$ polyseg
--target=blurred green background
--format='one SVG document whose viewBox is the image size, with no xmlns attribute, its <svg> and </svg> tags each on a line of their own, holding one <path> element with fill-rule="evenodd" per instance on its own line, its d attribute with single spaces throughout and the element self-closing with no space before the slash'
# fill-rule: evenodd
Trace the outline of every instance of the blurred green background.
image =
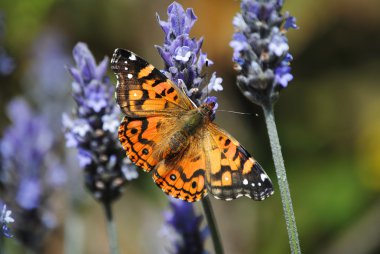
<svg viewBox="0 0 380 254">
<path fill-rule="evenodd" d="M 380 0 L 335 0 L 303 1 L 287 0 L 283 9 L 296 17 L 299 29 L 288 32 L 290 51 L 294 57 L 292 64 L 294 79 L 283 92 L 274 109 L 290 185 L 303 253 L 380 253 Z M 116 47 L 131 49 L 160 69 L 163 65 L 153 45 L 163 43 L 163 33 L 156 20 L 156 12 L 166 20 L 166 8 L 172 1 L 124 0 L 95 1 L 91 0 L 0 0 L 0 10 L 5 16 L 5 36 L 2 42 L 8 53 L 15 59 L 17 69 L 9 76 L 0 78 L 0 133 L 10 123 L 4 112 L 7 104 L 14 96 L 23 96 L 36 105 L 35 90 L 41 77 L 29 75 L 31 69 L 40 64 L 39 56 L 45 51 L 43 40 L 51 38 L 67 57 L 54 60 L 63 61 L 61 72 L 65 73 L 64 65 L 72 65 L 71 50 L 78 41 L 86 42 L 99 61 L 106 55 L 110 56 Z M 238 139 L 264 167 L 278 188 L 262 111 L 259 107 L 250 104 L 240 93 L 235 84 L 231 49 L 228 44 L 233 32 L 231 21 L 239 9 L 239 1 L 228 0 L 178 0 L 185 8 L 193 7 L 198 19 L 191 35 L 205 38 L 203 49 L 215 63 L 208 71 L 209 76 L 214 71 L 223 78 L 224 91 L 217 94 L 220 109 L 254 113 L 251 115 L 241 115 L 223 112 L 218 113 L 216 121 Z M 261 203 L 244 198 L 229 202 L 212 200 L 226 253 L 289 253 L 289 249 L 279 193 Z M 165 240 L 160 233 L 163 222 L 163 211 L 167 209 L 167 197 L 151 182 L 151 176 L 141 172 L 139 178 L 128 185 L 123 196 L 115 205 L 115 216 L 121 253 L 164 253 Z M 108 245 L 102 209 L 80 186 L 74 191 L 69 180 L 67 188 L 56 196 L 56 205 L 60 218 L 59 226 L 46 239 L 46 253 L 75 253 L 107 253 Z M 51 83 L 55 86 L 60 86 L 67 105 L 63 111 L 69 112 L 73 104 L 70 94 L 70 79 L 68 75 Z M 5 243 L 16 253 L 24 253 L 11 238 Z M 74 178 L 82 177 L 77 165 L 72 163 Z M 207 248 L 212 252 L 211 240 L 207 240 Z M 68 242 L 73 244 L 71 252 L 67 248 Z M 198 203 L 197 211 L 203 211 Z"/>
</svg>

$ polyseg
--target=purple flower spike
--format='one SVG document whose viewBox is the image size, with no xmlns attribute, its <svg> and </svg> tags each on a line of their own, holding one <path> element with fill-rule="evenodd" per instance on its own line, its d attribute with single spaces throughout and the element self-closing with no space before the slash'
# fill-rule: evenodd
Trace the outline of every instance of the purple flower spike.
<svg viewBox="0 0 380 254">
<path fill-rule="evenodd" d="M 173 2 L 168 8 L 168 21 L 162 21 L 157 13 L 158 21 L 165 34 L 165 41 L 163 46 L 155 46 L 165 63 L 165 68 L 164 73 L 187 93 L 191 100 L 198 106 L 202 104 L 211 91 L 222 91 L 222 79 L 213 73 L 209 84 L 206 84 L 202 73 L 202 69 L 205 65 L 209 66 L 214 63 L 207 58 L 207 54 L 201 51 L 201 47 L 203 42 L 203 38 L 197 40 L 189 36 L 190 31 L 197 19 L 192 8 L 190 8 L 185 11 L 179 3 Z"/>
<path fill-rule="evenodd" d="M 165 225 L 161 231 L 163 236 L 168 239 L 168 248 L 170 253 L 187 253 L 191 254 L 194 253 L 205 254 L 207 253 L 204 248 L 204 242 L 209 234 L 208 226 L 201 229 L 201 224 L 203 216 L 195 214 L 193 205 L 184 201 L 170 198 L 171 211 L 167 211 L 165 214 Z"/>
<path fill-rule="evenodd" d="M 136 167 L 127 159 L 118 139 L 117 129 L 119 125 L 119 121 L 120 111 L 114 100 L 114 88 L 110 83 L 108 78 L 105 74 L 108 66 L 108 59 L 106 56 L 98 66 L 93 56 L 85 43 L 79 43 L 74 47 L 73 54 L 76 66 L 68 68 L 70 73 L 74 80 L 72 84 L 73 96 L 77 106 L 73 117 L 63 114 L 63 124 L 66 130 L 66 145 L 70 147 L 76 147 L 78 150 L 78 156 L 79 166 L 85 171 L 85 184 L 94 197 L 102 202 L 112 202 L 120 196 L 125 185 L 129 181 L 137 177 Z"/>
<path fill-rule="evenodd" d="M 50 205 L 51 198 L 53 193 L 60 188 L 65 181 L 66 176 L 54 149 L 57 144 L 53 132 L 49 127 L 47 117 L 34 113 L 25 100 L 20 98 L 12 100 L 7 109 L 8 116 L 12 123 L 9 127 L 5 129 L 3 137 L 0 143 L 0 186 L 2 187 L 1 198 L 11 207 L 17 219 L 12 228 L 16 238 L 28 248 L 37 253 L 41 252 L 41 248 L 44 238 L 47 234 L 55 225 L 54 211 Z M 5 234 L 10 235 L 4 223 L 0 223 Z M 11 213 L 7 212 L 3 217 L 3 221 Z"/>
<path fill-rule="evenodd" d="M 62 112 L 68 108 L 68 97 L 69 89 L 65 86 L 70 80 L 64 67 L 71 58 L 66 51 L 66 37 L 56 29 L 49 29 L 40 34 L 33 43 L 32 49 L 29 54 L 33 60 L 23 76 L 23 85 L 28 94 L 29 98 L 32 100 L 32 104 L 36 106 L 37 111 L 44 115 L 48 118 L 50 129 L 54 131 L 55 139 L 60 139 L 62 132 L 62 126 L 60 121 Z"/>
<path fill-rule="evenodd" d="M 236 15 L 233 22 L 236 31 L 230 44 L 234 51 L 232 60 L 236 63 L 235 68 L 238 73 L 237 80 L 237 84 L 245 96 L 253 102 L 260 105 L 271 103 L 277 100 L 280 90 L 286 87 L 293 78 L 291 73 L 290 62 L 292 58 L 289 52 L 289 48 L 288 41 L 285 34 L 290 28 L 297 29 L 298 27 L 295 23 L 295 18 L 286 13 L 283 16 L 280 12 L 283 4 L 283 0 L 269 0 L 265 1 L 249 0 L 242 0 L 241 5 L 241 12 Z"/>
<path fill-rule="evenodd" d="M 161 21 L 158 15 L 157 16 L 159 23 L 166 35 L 167 42 L 171 40 L 172 37 L 178 37 L 183 34 L 189 34 L 192 27 L 197 19 L 192 9 L 187 9 L 185 12 L 182 6 L 176 2 L 173 2 L 168 8 L 167 15 L 168 13 L 168 21 Z"/>
</svg>

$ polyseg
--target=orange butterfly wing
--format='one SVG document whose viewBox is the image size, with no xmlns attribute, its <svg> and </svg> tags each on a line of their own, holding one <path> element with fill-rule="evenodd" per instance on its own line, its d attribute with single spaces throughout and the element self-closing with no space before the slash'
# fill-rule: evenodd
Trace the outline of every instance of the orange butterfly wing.
<svg viewBox="0 0 380 254">
<path fill-rule="evenodd" d="M 173 161 L 169 160 L 163 160 L 157 164 L 153 177 L 156 183 L 162 188 L 164 192 L 174 197 L 190 202 L 198 201 L 209 192 L 216 198 L 224 200 L 231 200 L 242 196 L 246 196 L 256 200 L 263 200 L 274 193 L 271 181 L 263 169 L 238 142 L 237 140 L 214 124 L 209 123 L 196 135 L 189 138 L 190 140 L 186 146 L 185 151 L 179 158 Z"/>
<path fill-rule="evenodd" d="M 256 200 L 263 200 L 274 193 L 271 181 L 258 162 L 254 160 L 250 154 L 239 143 L 236 139 L 213 123 L 210 123 L 207 128 L 208 130 L 208 141 L 204 144 L 208 147 L 205 149 L 209 154 L 209 163 L 206 178 L 206 183 L 210 193 L 216 198 L 226 200 L 231 200 L 242 196 L 246 196 Z"/>
<path fill-rule="evenodd" d="M 121 49 L 116 49 L 111 60 L 111 69 L 115 72 L 117 80 L 116 99 L 125 116 L 119 128 L 119 139 L 124 149 L 127 153 L 132 162 L 147 171 L 153 169 L 158 162 L 162 159 L 160 153 L 156 151 L 162 148 L 163 138 L 171 134 L 175 129 L 175 117 L 194 107 L 189 100 L 165 75 L 141 58 L 132 52 Z"/>
<path fill-rule="evenodd" d="M 206 170 L 206 154 L 195 148 L 202 148 L 197 146 L 198 139 L 192 139 L 185 150 L 184 154 L 180 154 L 180 159 L 172 159 L 174 160 L 167 159 L 159 162 L 153 174 L 153 178 L 157 185 L 166 193 L 174 197 L 190 202 L 198 201 L 207 194 L 205 174 Z"/>
<path fill-rule="evenodd" d="M 156 116 L 145 118 L 131 118 L 126 116 L 123 120 L 119 128 L 119 138 L 130 159 L 138 166 L 147 171 L 153 170 L 153 179 L 158 186 L 166 193 L 176 198 L 179 198 L 191 202 L 197 201 L 204 196 L 207 192 L 205 187 L 206 155 L 205 151 L 200 154 L 202 148 L 201 144 L 197 145 L 202 139 L 196 136 L 183 140 L 180 145 L 182 147 L 178 153 L 162 150 L 162 148 L 167 146 L 168 137 L 172 136 L 176 129 L 176 123 L 173 118 Z M 169 132 L 171 134 L 164 134 Z"/>
<path fill-rule="evenodd" d="M 111 60 L 111 69 L 115 72 L 117 80 L 116 93 L 116 100 L 125 115 L 132 117 L 149 117 L 155 115 L 170 116 L 179 111 L 185 111 L 194 108 L 191 102 L 186 95 L 163 74 L 158 70 L 141 58 L 132 52 L 121 49 L 116 49 Z"/>
<path fill-rule="evenodd" d="M 157 130 L 157 125 L 159 125 L 161 121 L 161 117 L 140 118 L 136 119 L 131 118 L 126 116 L 121 123 L 119 129 L 118 136 L 119 134 L 119 139 L 124 149 L 128 155 L 131 161 L 146 171 L 153 169 L 158 162 L 157 158 L 154 158 L 153 153 L 154 149 L 156 148 L 156 144 L 155 140 L 157 140 L 159 133 Z"/>
</svg>

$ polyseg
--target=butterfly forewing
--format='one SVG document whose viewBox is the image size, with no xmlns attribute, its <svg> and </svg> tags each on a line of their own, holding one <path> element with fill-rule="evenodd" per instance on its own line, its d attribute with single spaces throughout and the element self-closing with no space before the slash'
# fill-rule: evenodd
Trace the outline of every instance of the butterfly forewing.
<svg viewBox="0 0 380 254">
<path fill-rule="evenodd" d="M 111 60 L 111 68 L 115 73 L 117 78 L 116 97 L 117 102 L 125 114 L 132 117 L 158 115 L 170 115 L 175 111 L 181 111 L 193 108 L 192 104 L 182 91 L 175 86 L 172 81 L 168 80 L 165 75 L 148 63 L 143 59 L 132 52 L 121 49 L 116 49 Z"/>
</svg>

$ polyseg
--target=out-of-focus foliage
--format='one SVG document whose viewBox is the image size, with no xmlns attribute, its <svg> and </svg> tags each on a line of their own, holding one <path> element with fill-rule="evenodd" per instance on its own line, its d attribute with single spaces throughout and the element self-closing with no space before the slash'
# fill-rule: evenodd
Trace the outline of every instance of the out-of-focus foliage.
<svg viewBox="0 0 380 254">
<path fill-rule="evenodd" d="M 293 56 L 292 67 L 293 80 L 281 94 L 281 100 L 276 104 L 275 113 L 293 200 L 301 244 L 304 253 L 379 253 L 380 243 L 374 236 L 380 235 L 379 219 L 380 163 L 380 14 L 380 2 L 376 0 L 338 0 L 304 1 L 286 0 L 284 8 L 297 18 L 299 29 L 288 31 L 290 51 Z M 54 31 L 66 42 L 60 46 L 63 53 L 69 56 L 74 45 L 79 41 L 87 42 L 98 60 L 111 55 L 116 47 L 131 49 L 160 69 L 164 66 L 154 45 L 163 44 L 164 36 L 156 20 L 156 11 L 163 18 L 171 1 L 125 0 L 94 1 L 90 0 L 0 0 L 0 10 L 4 15 L 6 33 L 1 42 L 8 53 L 14 59 L 16 68 L 10 76 L 0 77 L 0 132 L 2 136 L 10 121 L 5 114 L 6 104 L 16 96 L 30 97 L 28 85 L 38 81 L 24 76 L 39 63 L 32 50 L 46 51 L 44 44 L 35 46 L 35 42 L 48 31 Z M 250 116 L 217 112 L 216 121 L 235 136 L 255 157 L 274 180 L 275 176 L 264 121 L 260 108 L 252 105 L 241 95 L 235 84 L 236 77 L 232 67 L 232 50 L 229 45 L 233 32 L 232 19 L 239 9 L 239 1 L 202 0 L 186 1 L 179 1 L 185 8 L 192 7 L 199 18 L 190 37 L 204 37 L 203 49 L 214 62 L 213 66 L 206 69 L 205 75 L 210 77 L 214 70 L 223 78 L 223 92 L 218 93 L 219 109 L 254 113 Z M 223 243 L 227 253 L 288 253 L 288 243 L 279 195 L 277 189 L 275 195 L 261 203 L 244 198 L 231 202 L 213 201 Z M 167 204 L 167 199 L 153 183 L 148 174 L 141 174 L 141 177 L 127 186 L 121 199 L 115 205 L 115 218 L 118 229 L 120 249 L 127 253 L 151 253 L 163 250 L 162 239 L 157 235 L 164 220 L 162 214 Z M 80 219 L 74 224 L 80 236 L 79 247 L 85 253 L 105 253 L 108 249 L 102 210 L 91 200 L 77 202 L 75 211 Z M 61 226 L 47 240 L 46 253 L 60 252 L 64 246 L 63 231 L 66 218 L 64 210 L 58 218 Z M 67 96 L 66 108 L 70 108 L 69 87 L 71 82 L 67 79 L 53 84 L 65 86 L 61 91 Z M 12 250 L 19 249 L 12 239 L 6 239 L 5 244 Z M 66 191 L 55 200 L 59 204 L 65 201 Z M 29 100 L 40 111 L 40 104 Z M 82 177 L 79 168 L 77 174 L 77 179 Z M 208 239 L 206 249 L 212 247 Z M 67 65 L 73 65 L 73 60 L 68 60 Z"/>
</svg>

